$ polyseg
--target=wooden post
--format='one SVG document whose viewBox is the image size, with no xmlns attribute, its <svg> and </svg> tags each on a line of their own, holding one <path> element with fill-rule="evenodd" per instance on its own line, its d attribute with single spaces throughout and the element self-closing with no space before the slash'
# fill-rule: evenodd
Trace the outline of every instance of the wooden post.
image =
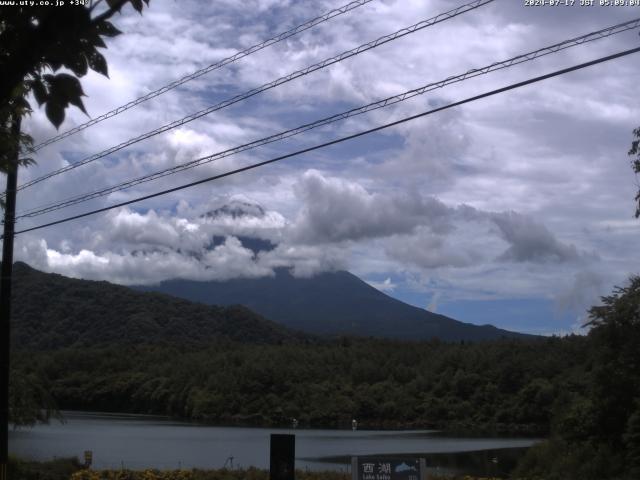
<svg viewBox="0 0 640 480">
<path fill-rule="evenodd" d="M 0 480 L 8 480 L 8 443 L 9 421 L 9 386 L 10 364 L 10 350 L 11 344 L 10 340 L 11 328 L 10 320 L 11 312 L 11 290 L 13 259 L 14 225 L 15 217 L 19 144 L 17 144 L 15 155 L 12 161 L 13 165 L 8 165 L 6 195 L 6 202 L 4 216 L 4 229 L 1 272 L 0 273 L 0 316 L 1 330 L 0 337 L 2 344 L 0 356 L 0 430 Z M 14 116 L 12 123 L 11 131 L 17 143 L 19 143 L 20 126 L 20 117 Z"/>
<path fill-rule="evenodd" d="M 352 480 L 357 480 L 358 478 L 358 457 L 352 457 L 351 460 L 351 476 Z"/>
<path fill-rule="evenodd" d="M 294 480 L 295 476 L 295 435 L 281 434 L 271 434 L 270 441 L 270 480 Z"/>
</svg>

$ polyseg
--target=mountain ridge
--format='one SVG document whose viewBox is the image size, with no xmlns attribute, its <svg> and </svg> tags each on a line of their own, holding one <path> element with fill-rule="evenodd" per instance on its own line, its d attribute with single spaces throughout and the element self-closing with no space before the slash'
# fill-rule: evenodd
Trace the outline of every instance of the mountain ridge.
<svg viewBox="0 0 640 480">
<path fill-rule="evenodd" d="M 205 305 L 154 292 L 141 292 L 122 286 L 103 281 L 94 281 L 69 278 L 58 274 L 41 272 L 21 262 L 15 262 L 14 267 L 12 302 L 12 344 L 15 348 L 49 350 L 70 347 L 88 347 L 113 344 L 186 344 L 203 345 L 218 341 L 231 341 L 262 344 L 273 344 L 312 341 L 312 337 L 274 323 L 239 305 L 222 307 Z"/>
<path fill-rule="evenodd" d="M 286 269 L 276 269 L 275 276 L 250 279 L 236 279 L 225 281 L 198 281 L 179 279 L 167 280 L 154 285 L 130 287 L 140 291 L 154 291 L 209 305 L 215 304 L 222 305 L 240 304 L 277 323 L 296 330 L 319 335 L 379 337 L 400 340 L 428 340 L 435 338 L 446 341 L 464 341 L 487 340 L 502 338 L 533 338 L 534 336 L 500 329 L 491 325 L 478 325 L 462 322 L 409 305 L 381 292 L 347 271 L 326 272 L 309 278 L 296 278 Z"/>
</svg>

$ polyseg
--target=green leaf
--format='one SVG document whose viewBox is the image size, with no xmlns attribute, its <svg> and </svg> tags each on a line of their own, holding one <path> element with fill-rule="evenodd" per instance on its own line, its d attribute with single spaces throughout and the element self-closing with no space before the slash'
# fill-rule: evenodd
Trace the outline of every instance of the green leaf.
<svg viewBox="0 0 640 480">
<path fill-rule="evenodd" d="M 85 56 L 80 52 L 75 53 L 69 60 L 65 62 L 65 66 L 75 73 L 74 74 L 80 77 L 84 76 L 88 70 L 87 60 Z"/>
<path fill-rule="evenodd" d="M 47 109 L 51 108 L 53 117 L 49 115 L 49 110 L 47 110 L 47 114 L 52 123 L 57 126 L 54 119 L 58 119 L 58 108 L 62 108 L 63 113 L 65 108 L 70 104 L 74 105 L 86 114 L 87 113 L 81 98 L 84 94 L 80 81 L 74 76 L 67 74 L 59 74 L 54 76 L 48 75 L 43 76 L 49 85 L 49 99 L 47 103 Z M 48 107 L 53 103 L 54 107 Z M 63 114 L 62 119 L 65 119 Z"/>
<path fill-rule="evenodd" d="M 106 60 L 103 55 L 98 52 L 94 50 L 88 57 L 88 62 L 91 69 L 108 77 L 108 69 Z"/>
<path fill-rule="evenodd" d="M 107 48 L 107 46 L 100 36 L 97 34 L 92 36 L 90 40 L 94 48 Z"/>
<path fill-rule="evenodd" d="M 21 116 L 31 113 L 31 109 L 29 104 L 27 100 L 22 96 L 15 98 L 13 102 L 12 102 L 16 112 Z"/>
<path fill-rule="evenodd" d="M 23 132 L 21 132 L 19 136 L 19 142 L 22 148 L 27 150 L 28 151 L 33 147 L 33 143 L 34 143 L 33 139 L 30 135 Z"/>
<path fill-rule="evenodd" d="M 75 77 L 71 75 L 62 73 L 64 74 L 59 74 L 49 80 L 50 86 L 50 95 L 53 101 L 64 104 L 70 102 L 72 98 L 78 98 L 84 94 L 80 81 Z"/>
<path fill-rule="evenodd" d="M 35 165 L 36 163 L 34 159 L 29 157 L 25 158 L 26 157 L 22 157 L 18 159 L 18 162 L 19 166 L 27 167 L 31 165 Z"/>
<path fill-rule="evenodd" d="M 61 62 L 56 59 L 52 59 L 48 61 L 48 63 L 54 72 L 58 70 L 62 67 L 62 62 Z"/>
<path fill-rule="evenodd" d="M 117 11 L 120 11 L 122 5 L 119 0 L 106 0 L 109 7 L 110 8 L 116 8 Z"/>
<path fill-rule="evenodd" d="M 80 97 L 74 97 L 69 99 L 69 102 L 78 108 L 84 113 L 88 116 L 88 114 L 82 101 Z"/>
<path fill-rule="evenodd" d="M 48 93 L 46 88 L 39 77 L 32 82 L 32 89 L 35 99 L 39 106 L 46 102 L 48 98 Z"/>
<path fill-rule="evenodd" d="M 133 7 L 137 12 L 141 13 L 143 8 L 143 4 L 142 0 L 130 0 L 131 3 Z"/>
<path fill-rule="evenodd" d="M 96 25 L 96 31 L 98 35 L 109 37 L 114 37 L 121 34 L 122 32 L 112 25 L 114 24 L 107 21 L 103 21 Z"/>
<path fill-rule="evenodd" d="M 58 129 L 64 120 L 65 116 L 65 111 L 64 106 L 53 101 L 47 102 L 45 110 L 47 117 L 57 129 Z"/>
</svg>

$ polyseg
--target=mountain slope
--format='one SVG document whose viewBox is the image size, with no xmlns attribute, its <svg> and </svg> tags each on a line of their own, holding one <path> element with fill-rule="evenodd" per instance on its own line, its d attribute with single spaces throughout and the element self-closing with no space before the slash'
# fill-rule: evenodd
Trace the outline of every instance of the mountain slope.
<svg viewBox="0 0 640 480">
<path fill-rule="evenodd" d="M 163 343 L 202 344 L 217 340 L 231 340 L 255 343 L 277 343 L 299 340 L 305 336 L 268 321 L 242 306 L 220 307 L 208 306 L 157 293 L 138 292 L 125 287 L 103 282 L 72 279 L 59 275 L 40 272 L 19 261 L 14 266 L 12 321 L 12 340 L 14 348 L 53 349 L 74 346 L 94 346 L 100 344 L 142 344 Z"/>
<path fill-rule="evenodd" d="M 388 296 L 346 271 L 324 273 L 311 278 L 295 278 L 287 270 L 279 269 L 274 277 L 254 279 L 237 279 L 224 282 L 203 282 L 183 280 L 169 280 L 154 286 L 133 287 L 142 291 L 156 291 L 197 302 L 222 305 L 241 304 L 276 322 L 294 329 L 317 334 L 370 336 L 412 340 L 437 338 L 450 341 L 495 339 L 502 337 L 530 337 L 526 335 L 501 330 L 489 325 L 479 326 L 461 322 L 411 306 Z"/>
</svg>

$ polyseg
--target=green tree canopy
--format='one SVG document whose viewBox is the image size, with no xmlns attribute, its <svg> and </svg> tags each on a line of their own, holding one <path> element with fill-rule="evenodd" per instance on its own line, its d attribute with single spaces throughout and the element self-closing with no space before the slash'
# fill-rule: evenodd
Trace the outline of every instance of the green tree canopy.
<svg viewBox="0 0 640 480">
<path fill-rule="evenodd" d="M 589 309 L 590 321 L 586 324 L 592 327 L 588 336 L 588 360 L 584 366 L 584 385 L 571 386 L 568 382 L 564 395 L 559 397 L 552 413 L 552 435 L 549 441 L 531 449 L 517 471 L 518 478 L 573 479 L 589 480 L 622 479 L 640 479 L 640 276 L 632 276 L 625 287 L 616 287 L 611 294 L 602 298 L 602 304 Z"/>
<path fill-rule="evenodd" d="M 70 6 L 63 8 L 51 6 L 18 6 L 0 9 L 0 112 L 0 170 L 6 171 L 19 149 L 20 165 L 27 165 L 31 160 L 23 157 L 31 145 L 30 137 L 22 133 L 18 139 L 11 127 L 13 121 L 30 113 L 31 107 L 27 99 L 31 93 L 39 106 L 44 106 L 47 117 L 58 128 L 64 120 L 66 109 L 72 104 L 86 113 L 82 98 L 84 93 L 79 79 L 91 69 L 108 77 L 107 61 L 98 49 L 107 47 L 103 38 L 112 37 L 122 33 L 108 20 L 128 2 L 140 13 L 145 2 L 148 6 L 149 0 L 99 0 L 89 2 L 87 6 Z M 69 72 L 58 72 L 64 68 Z"/>
<path fill-rule="evenodd" d="M 91 69 L 108 77 L 107 61 L 98 49 L 107 47 L 103 39 L 122 33 L 108 20 L 128 3 L 140 13 L 149 0 L 93 0 L 84 5 L 51 6 L 22 4 L 0 8 L 0 171 L 10 172 L 21 165 L 27 165 L 33 161 L 26 156 L 32 147 L 32 138 L 20 131 L 20 120 L 32 111 L 29 99 L 31 94 L 39 106 L 44 106 L 48 118 L 57 129 L 64 121 L 66 109 L 72 104 L 86 113 L 82 98 L 84 93 L 79 79 Z M 9 389 L 9 409 L 14 422 L 21 424 L 47 420 L 54 409 L 52 401 L 36 376 L 13 372 Z M 3 444 L 0 463 L 4 465 L 6 452 Z M 6 385 L 8 372 L 2 372 L 2 383 Z M 5 348 L 9 348 L 7 338 Z"/>
<path fill-rule="evenodd" d="M 628 152 L 630 156 L 636 156 L 632 161 L 632 166 L 636 175 L 640 173 L 640 126 L 633 131 L 633 133 L 636 139 L 632 143 L 631 148 Z M 635 197 L 636 205 L 635 217 L 638 218 L 640 217 L 640 187 Z"/>
</svg>

